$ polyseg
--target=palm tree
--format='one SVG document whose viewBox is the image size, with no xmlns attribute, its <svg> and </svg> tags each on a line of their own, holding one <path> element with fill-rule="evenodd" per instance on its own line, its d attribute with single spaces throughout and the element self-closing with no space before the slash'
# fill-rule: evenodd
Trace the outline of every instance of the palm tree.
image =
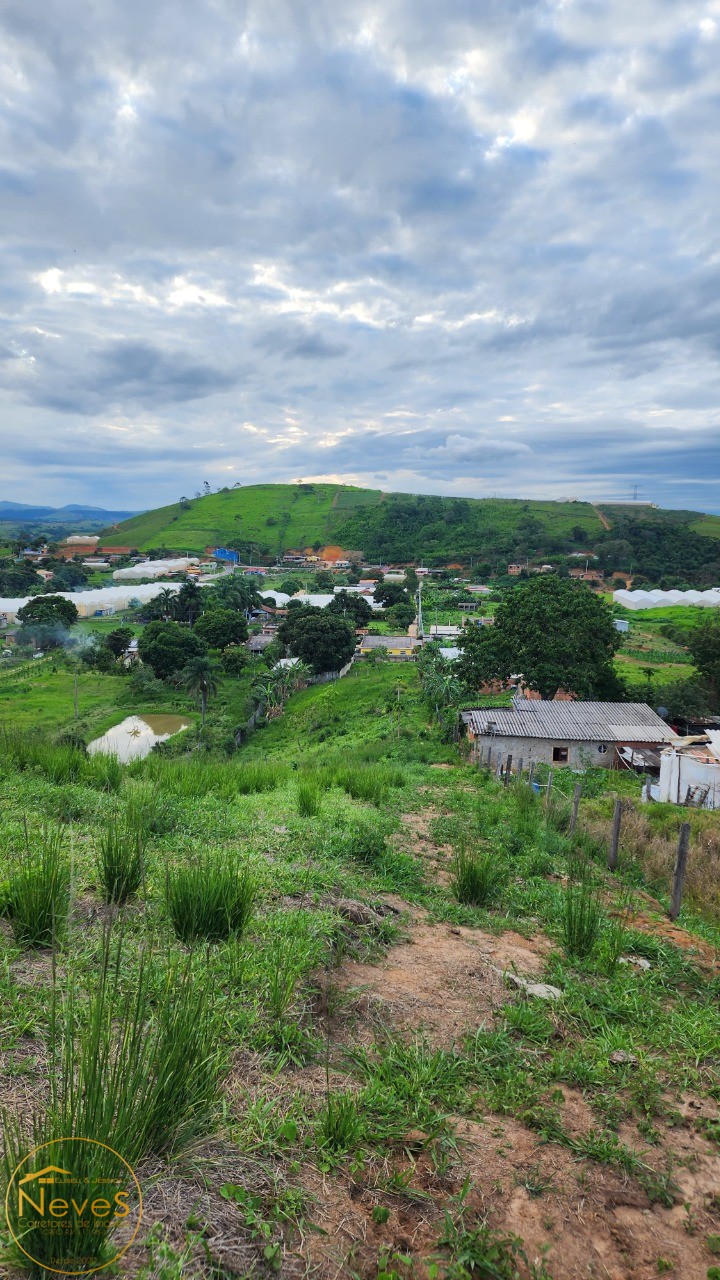
<svg viewBox="0 0 720 1280">
<path fill-rule="evenodd" d="M 179 685 L 192 696 L 201 698 L 201 728 L 204 728 L 207 706 L 209 698 L 218 692 L 218 667 L 206 654 L 192 657 L 179 674 Z"/>
<path fill-rule="evenodd" d="M 155 604 L 160 611 L 165 622 L 171 619 L 175 610 L 175 593 L 168 588 L 163 588 L 155 598 Z"/>
</svg>

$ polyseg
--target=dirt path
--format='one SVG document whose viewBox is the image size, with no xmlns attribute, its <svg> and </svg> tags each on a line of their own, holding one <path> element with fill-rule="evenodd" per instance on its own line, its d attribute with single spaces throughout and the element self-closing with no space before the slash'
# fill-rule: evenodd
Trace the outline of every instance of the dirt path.
<svg viewBox="0 0 720 1280">
<path fill-rule="evenodd" d="M 605 530 L 611 530 L 611 525 L 609 521 L 602 511 L 593 503 L 593 509 L 595 510 L 602 525 Z"/>
</svg>

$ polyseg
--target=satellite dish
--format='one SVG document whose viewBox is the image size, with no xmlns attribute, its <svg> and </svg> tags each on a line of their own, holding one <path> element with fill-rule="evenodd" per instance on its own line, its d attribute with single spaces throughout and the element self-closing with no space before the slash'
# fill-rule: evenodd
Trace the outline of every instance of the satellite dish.
<svg viewBox="0 0 720 1280">
<path fill-rule="evenodd" d="M 667 719 L 669 713 L 667 708 L 663 706 L 659 706 L 656 710 L 658 715 L 663 719 Z"/>
</svg>

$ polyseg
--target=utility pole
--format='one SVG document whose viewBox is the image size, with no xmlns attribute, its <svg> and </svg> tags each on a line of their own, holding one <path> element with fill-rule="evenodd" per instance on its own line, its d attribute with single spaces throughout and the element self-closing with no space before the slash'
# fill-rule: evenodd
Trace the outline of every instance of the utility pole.
<svg viewBox="0 0 720 1280">
<path fill-rule="evenodd" d="M 420 640 L 424 638 L 424 632 L 422 612 L 422 587 L 423 579 L 420 577 L 416 594 L 417 614 L 417 636 Z"/>
</svg>

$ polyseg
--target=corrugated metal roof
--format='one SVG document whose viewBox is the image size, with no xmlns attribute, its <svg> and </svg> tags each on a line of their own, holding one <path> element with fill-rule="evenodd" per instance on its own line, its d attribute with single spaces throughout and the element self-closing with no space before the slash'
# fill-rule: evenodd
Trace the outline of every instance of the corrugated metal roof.
<svg viewBox="0 0 720 1280">
<path fill-rule="evenodd" d="M 474 734 L 494 733 L 498 735 L 573 741 L 638 742 L 656 743 L 676 741 L 675 732 L 646 704 L 598 702 L 560 702 L 518 698 L 514 698 L 512 708 L 490 708 L 470 711 L 468 719 Z"/>
</svg>

